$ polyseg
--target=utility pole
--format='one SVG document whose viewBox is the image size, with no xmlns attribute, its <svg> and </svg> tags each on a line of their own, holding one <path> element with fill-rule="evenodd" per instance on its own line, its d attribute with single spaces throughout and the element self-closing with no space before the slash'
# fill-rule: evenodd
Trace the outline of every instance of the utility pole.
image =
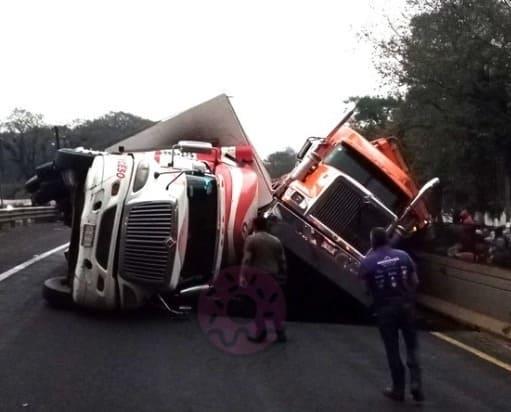
<svg viewBox="0 0 511 412">
<path fill-rule="evenodd" d="M 55 126 L 54 129 L 55 136 L 56 150 L 59 150 L 60 148 L 59 130 L 57 126 Z"/>
</svg>

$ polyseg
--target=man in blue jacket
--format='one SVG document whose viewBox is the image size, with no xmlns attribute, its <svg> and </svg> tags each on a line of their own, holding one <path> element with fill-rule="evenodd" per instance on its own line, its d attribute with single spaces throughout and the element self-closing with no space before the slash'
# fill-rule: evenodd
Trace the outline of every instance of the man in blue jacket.
<svg viewBox="0 0 511 412">
<path fill-rule="evenodd" d="M 369 292 L 373 298 L 379 329 L 383 340 L 392 378 L 392 387 L 385 389 L 383 394 L 392 400 L 403 401 L 405 390 L 405 371 L 399 351 L 399 331 L 401 331 L 406 346 L 407 358 L 407 364 L 410 374 L 410 388 L 413 398 L 417 401 L 423 401 L 421 374 L 418 356 L 418 341 L 415 323 L 415 300 L 416 290 L 419 283 L 415 264 L 406 252 L 391 247 L 384 228 L 373 228 L 370 234 L 372 248 L 360 264 L 360 277 L 365 280 Z"/>
</svg>

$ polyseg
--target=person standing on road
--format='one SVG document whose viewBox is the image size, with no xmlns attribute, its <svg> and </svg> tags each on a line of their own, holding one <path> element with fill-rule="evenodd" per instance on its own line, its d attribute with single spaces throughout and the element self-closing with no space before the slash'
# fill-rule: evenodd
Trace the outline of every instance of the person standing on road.
<svg viewBox="0 0 511 412">
<path fill-rule="evenodd" d="M 386 397 L 398 401 L 404 401 L 405 385 L 405 371 L 401 358 L 399 348 L 399 331 L 401 331 L 406 346 L 407 358 L 407 364 L 410 374 L 410 390 L 413 397 L 416 401 L 423 401 L 424 397 L 422 389 L 421 372 L 418 356 L 418 340 L 415 323 L 415 300 L 416 290 L 419 283 L 415 264 L 406 252 L 390 247 L 388 238 L 385 229 L 378 227 L 371 230 L 370 237 L 372 249 L 361 262 L 359 275 L 367 284 L 368 292 L 372 295 L 380 333 L 384 344 L 392 378 L 392 387 L 384 389 L 383 393 Z"/>
<path fill-rule="evenodd" d="M 245 277 L 243 268 L 248 267 L 254 268 L 270 275 L 277 282 L 282 290 L 285 286 L 287 278 L 286 273 L 286 260 L 283 247 L 279 239 L 268 232 L 266 220 L 260 216 L 253 220 L 253 228 L 254 232 L 245 240 L 240 281 L 242 287 L 246 287 L 247 283 Z M 261 342 L 266 339 L 267 333 L 263 316 L 257 316 L 255 320 L 256 322 L 256 336 L 248 339 L 254 342 Z M 287 341 L 284 324 L 275 316 L 274 321 L 278 341 L 283 342 Z"/>
</svg>

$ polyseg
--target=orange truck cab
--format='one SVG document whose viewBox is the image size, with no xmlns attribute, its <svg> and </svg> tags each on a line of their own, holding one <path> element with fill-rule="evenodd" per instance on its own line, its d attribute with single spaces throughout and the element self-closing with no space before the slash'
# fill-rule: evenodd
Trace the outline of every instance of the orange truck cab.
<svg viewBox="0 0 511 412">
<path fill-rule="evenodd" d="M 267 214 L 275 222 L 272 226 L 274 233 L 281 238 L 285 246 L 339 286 L 364 303 L 368 303 L 362 284 L 355 278 L 360 261 L 370 249 L 369 233 L 372 228 L 378 226 L 386 228 L 394 243 L 427 225 L 431 218 L 422 199 L 423 195 L 437 183 L 439 179 L 432 179 L 420 191 L 403 157 L 395 138 L 381 138 L 370 142 L 352 129 L 341 125 L 325 138 L 309 138 L 298 155 L 299 162 L 293 171 L 283 179 L 275 191 L 275 202 Z"/>
</svg>

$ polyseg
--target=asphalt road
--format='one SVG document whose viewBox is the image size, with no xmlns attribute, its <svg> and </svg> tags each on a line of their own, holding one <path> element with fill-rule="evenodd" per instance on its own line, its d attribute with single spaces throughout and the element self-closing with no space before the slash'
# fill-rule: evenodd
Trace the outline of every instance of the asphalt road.
<svg viewBox="0 0 511 412">
<path fill-rule="evenodd" d="M 325 309 L 322 301 L 307 302 L 307 317 L 295 309 L 288 327 L 289 340 L 288 344 L 274 344 L 262 352 L 248 356 L 229 355 L 212 346 L 200 330 L 194 315 L 186 320 L 175 320 L 159 309 L 122 314 L 89 313 L 77 310 L 56 310 L 47 306 L 40 295 L 43 280 L 66 270 L 61 251 L 0 282 L 0 410 L 68 411 L 139 410 L 164 411 L 370 411 L 418 410 L 409 399 L 405 404 L 396 404 L 381 397 L 380 390 L 388 381 L 388 374 L 379 335 L 365 313 L 345 313 L 333 319 L 312 313 L 315 306 L 319 312 Z M 440 340 L 423 330 L 421 339 L 426 401 L 421 408 L 429 410 L 498 411 L 509 410 L 511 403 L 511 373 Z M 40 224 L 0 233 L 0 272 L 67 241 L 67 232 L 52 224 Z M 478 333 L 462 330 L 467 335 Z M 342 310 L 349 311 L 345 303 Z"/>
<path fill-rule="evenodd" d="M 59 222 L 45 223 L 35 224 L 28 226 L 20 226 L 7 230 L 0 230 L 0 273 L 1 273 L 41 253 L 67 242 L 69 237 L 69 229 Z"/>
</svg>

